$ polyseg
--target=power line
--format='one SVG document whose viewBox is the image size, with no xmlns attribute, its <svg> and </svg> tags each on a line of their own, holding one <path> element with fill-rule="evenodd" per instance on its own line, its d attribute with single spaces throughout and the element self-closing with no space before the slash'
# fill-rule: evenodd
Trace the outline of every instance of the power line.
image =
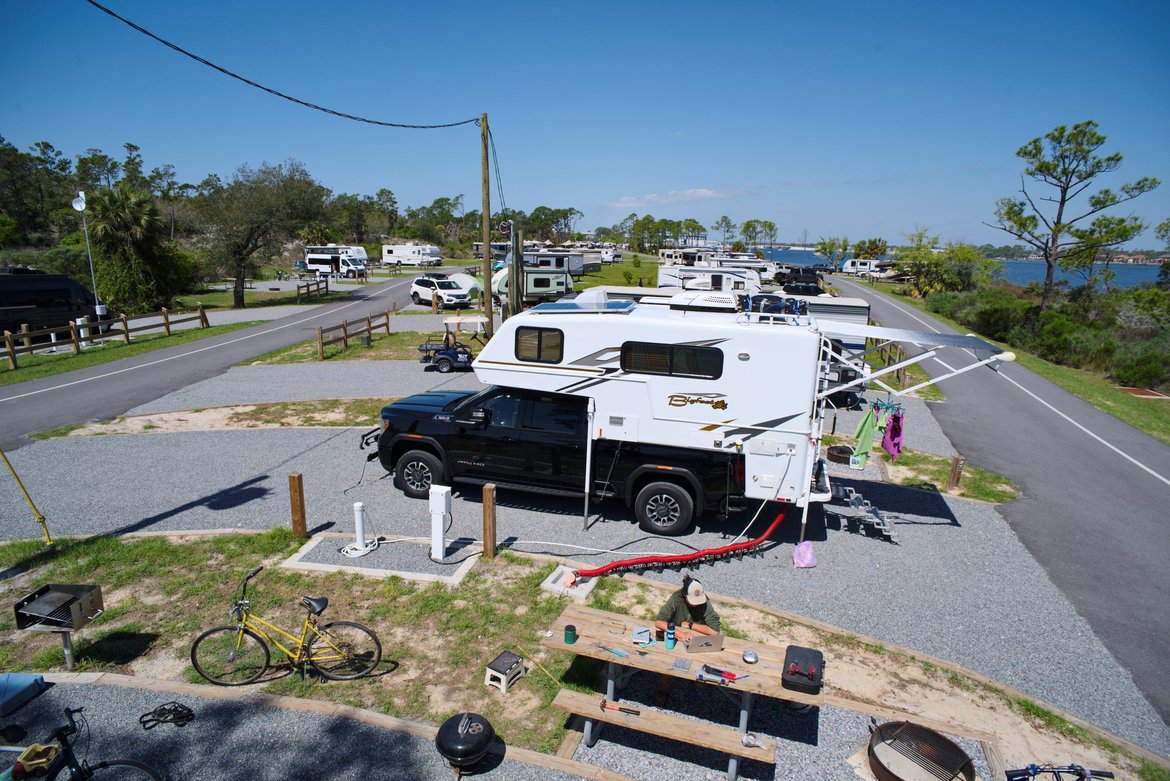
<svg viewBox="0 0 1170 781">
<path fill-rule="evenodd" d="M 489 143 L 491 148 L 491 154 L 497 185 L 497 191 L 499 195 L 502 210 L 506 211 L 506 202 L 504 196 L 502 185 L 502 180 L 500 174 L 498 156 L 494 142 L 494 138 L 489 125 L 488 132 Z"/>
<path fill-rule="evenodd" d="M 156 35 L 148 30 L 105 7 L 94 0 L 85 0 L 91 5 L 136 30 L 173 50 L 186 56 L 223 74 L 275 96 L 308 108 L 341 118 L 378 126 L 411 129 L 435 129 L 455 127 L 470 124 L 480 125 L 479 118 L 443 124 L 404 124 L 370 119 L 337 111 L 290 96 L 272 88 L 257 83 L 216 64 Z"/>
</svg>

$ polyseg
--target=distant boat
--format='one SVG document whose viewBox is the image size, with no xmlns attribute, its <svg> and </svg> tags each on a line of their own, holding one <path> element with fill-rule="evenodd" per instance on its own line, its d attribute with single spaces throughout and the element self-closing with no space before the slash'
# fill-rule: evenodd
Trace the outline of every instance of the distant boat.
<svg viewBox="0 0 1170 781">
<path fill-rule="evenodd" d="M 796 251 L 816 252 L 816 247 L 812 246 L 797 245 L 793 245 L 786 248 L 787 250 Z"/>
</svg>

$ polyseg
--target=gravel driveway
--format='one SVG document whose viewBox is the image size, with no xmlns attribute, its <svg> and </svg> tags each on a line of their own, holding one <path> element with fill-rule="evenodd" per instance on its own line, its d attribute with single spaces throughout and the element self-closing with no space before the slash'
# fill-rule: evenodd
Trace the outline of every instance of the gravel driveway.
<svg viewBox="0 0 1170 781">
<path fill-rule="evenodd" d="M 786 520 L 777 536 L 780 544 L 757 557 L 705 566 L 698 572 L 711 592 L 749 598 L 966 665 L 1165 755 L 1170 755 L 1170 731 L 992 507 L 875 482 L 843 469 L 836 476 L 897 517 L 897 545 L 855 531 L 844 508 L 829 515 L 811 512 L 807 530 L 819 560 L 816 569 L 796 570 L 791 565 L 792 544 L 800 537 L 796 517 Z M 345 532 L 352 529 L 352 502 L 364 502 L 372 532 L 428 536 L 427 503 L 403 498 L 376 462 L 367 465 L 357 449 L 358 429 L 302 428 L 54 439 L 21 448 L 11 459 L 56 534 L 270 527 L 288 523 L 287 474 L 304 474 L 309 526 Z M 594 505 L 588 531 L 584 531 L 580 502 L 499 492 L 497 537 L 521 549 L 562 555 L 590 565 L 644 552 L 672 553 L 725 543 L 744 529 L 747 516 L 722 523 L 706 517 L 687 537 L 671 539 L 641 535 L 628 510 L 615 501 Z M 411 361 L 238 368 L 138 409 L 171 409 L 264 400 L 353 396 L 397 396 L 431 387 L 477 387 L 473 375 L 434 375 Z M 11 481 L 0 481 L 0 539 L 29 538 L 38 532 L 27 505 Z M 478 537 L 481 532 L 480 498 L 473 492 L 457 495 L 451 536 Z M 917 420 L 925 441 L 931 437 L 927 410 L 914 408 L 908 422 L 908 446 Z M 758 533 L 772 517 L 762 517 L 748 533 Z M 592 552 L 581 548 L 620 549 L 619 555 Z M 674 582 L 676 574 L 651 576 Z"/>
</svg>

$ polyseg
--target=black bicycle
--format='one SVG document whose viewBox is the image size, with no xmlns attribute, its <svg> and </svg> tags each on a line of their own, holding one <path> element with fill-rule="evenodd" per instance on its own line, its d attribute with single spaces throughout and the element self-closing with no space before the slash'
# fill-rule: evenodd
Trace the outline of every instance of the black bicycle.
<svg viewBox="0 0 1170 781">
<path fill-rule="evenodd" d="M 162 776 L 146 764 L 130 759 L 111 759 L 90 765 L 84 758 L 79 760 L 75 753 L 70 737 L 78 733 L 76 715 L 82 714 L 82 708 L 64 710 L 68 723 L 53 730 L 46 743 L 38 747 L 2 746 L 0 751 L 21 753 L 12 768 L 12 779 L 38 778 L 47 781 L 59 778 L 75 781 L 87 781 L 91 779 L 98 781 L 162 781 Z M 87 741 L 90 729 L 85 717 L 81 715 L 81 721 L 86 730 Z"/>
<path fill-rule="evenodd" d="M 1035 764 L 1031 764 L 1024 768 L 1005 771 L 1006 781 L 1030 781 L 1041 774 L 1051 774 L 1056 781 L 1060 781 L 1067 776 L 1078 781 L 1090 781 L 1094 779 L 1111 779 L 1115 777 L 1112 772 L 1101 770 L 1089 770 L 1077 765 L 1071 765 L 1060 767 L 1049 765 L 1039 766 Z"/>
</svg>

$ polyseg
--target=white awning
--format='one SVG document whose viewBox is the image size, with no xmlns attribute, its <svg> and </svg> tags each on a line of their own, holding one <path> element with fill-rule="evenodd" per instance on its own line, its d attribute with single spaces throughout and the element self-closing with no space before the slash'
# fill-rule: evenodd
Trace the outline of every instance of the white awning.
<svg viewBox="0 0 1170 781">
<path fill-rule="evenodd" d="M 831 326 L 823 325 L 822 329 L 836 335 L 876 339 L 887 343 L 894 342 L 908 343 L 924 347 L 953 347 L 994 352 L 1000 352 L 1000 348 L 976 336 L 900 329 L 838 321 L 833 321 Z"/>
</svg>

